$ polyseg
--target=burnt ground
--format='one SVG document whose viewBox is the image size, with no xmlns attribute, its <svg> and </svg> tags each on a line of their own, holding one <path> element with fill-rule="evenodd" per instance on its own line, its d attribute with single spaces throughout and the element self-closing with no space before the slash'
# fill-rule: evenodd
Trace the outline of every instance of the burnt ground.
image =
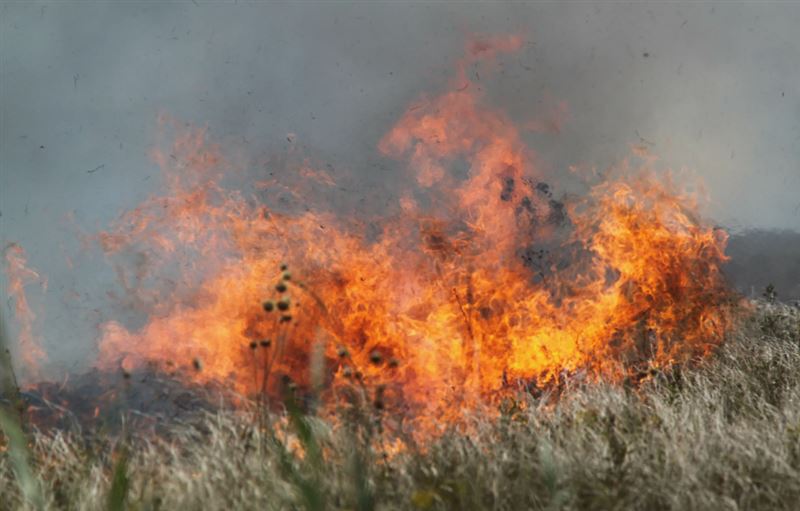
<svg viewBox="0 0 800 511">
<path fill-rule="evenodd" d="M 98 431 L 120 431 L 124 423 L 128 429 L 159 431 L 179 422 L 194 423 L 201 422 L 206 412 L 214 411 L 237 398 L 219 385 L 197 385 L 189 384 L 177 374 L 169 374 L 150 368 L 128 373 L 92 370 L 83 374 L 73 375 L 63 382 L 42 382 L 20 389 L 18 403 L 24 411 L 26 421 L 43 430 L 57 429 L 79 431 L 88 434 Z"/>
</svg>

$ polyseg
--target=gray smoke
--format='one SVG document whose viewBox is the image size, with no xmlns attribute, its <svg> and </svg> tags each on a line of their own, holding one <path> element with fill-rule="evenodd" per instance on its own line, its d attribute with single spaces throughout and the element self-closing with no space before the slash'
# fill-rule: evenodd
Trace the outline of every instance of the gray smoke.
<svg viewBox="0 0 800 511">
<path fill-rule="evenodd" d="M 380 137 L 419 94 L 445 88 L 470 34 L 522 33 L 528 40 L 520 52 L 502 58 L 494 75 L 479 78 L 494 102 L 520 121 L 542 115 L 550 102 L 566 101 L 571 119 L 555 133 L 532 134 L 530 140 L 548 173 L 556 176 L 575 164 L 605 167 L 629 155 L 631 144 L 645 144 L 667 167 L 692 169 L 704 178 L 711 200 L 707 214 L 729 228 L 800 229 L 800 5 L 787 3 L 474 3 L 215 3 L 198 0 L 182 2 L 4 2 L 0 7 L 0 108 L 0 242 L 19 242 L 29 254 L 31 265 L 49 278 L 49 292 L 33 299 L 42 319 L 40 331 L 51 353 L 64 353 L 67 366 L 79 364 L 86 352 L 73 347 L 94 338 L 93 324 L 102 314 L 105 290 L 114 288 L 114 274 L 98 255 L 87 254 L 72 270 L 64 263 L 67 255 L 81 258 L 75 227 L 92 232 L 157 189 L 158 170 L 148 157 L 158 113 L 164 111 L 181 120 L 209 126 L 212 137 L 236 137 L 256 155 L 286 152 L 288 132 L 316 159 L 363 174 L 365 189 L 348 191 L 357 198 L 390 181 L 393 169 L 375 150 Z"/>
</svg>

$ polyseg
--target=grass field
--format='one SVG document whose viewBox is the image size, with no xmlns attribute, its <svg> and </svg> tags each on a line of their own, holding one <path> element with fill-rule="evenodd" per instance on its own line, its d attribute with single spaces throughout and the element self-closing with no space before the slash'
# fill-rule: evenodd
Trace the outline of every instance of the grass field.
<svg viewBox="0 0 800 511">
<path fill-rule="evenodd" d="M 273 428 L 258 428 L 249 414 L 229 412 L 210 414 L 200 425 L 173 425 L 171 434 L 163 437 L 127 435 L 85 437 L 74 433 L 21 432 L 12 410 L 6 409 L 2 415 L 4 436 L 0 458 L 0 509 L 97 509 L 569 509 L 797 509 L 800 498 L 800 308 L 763 301 L 716 355 L 701 367 L 668 375 L 658 374 L 638 387 L 585 384 L 568 385 L 557 400 L 520 396 L 504 405 L 499 420 L 475 418 L 469 434 L 451 431 L 425 445 L 410 446 L 388 456 L 377 445 L 378 431 L 366 412 L 341 421 L 336 429 L 318 418 L 291 411 L 271 419 L 285 424 L 287 435 L 272 435 Z"/>
</svg>

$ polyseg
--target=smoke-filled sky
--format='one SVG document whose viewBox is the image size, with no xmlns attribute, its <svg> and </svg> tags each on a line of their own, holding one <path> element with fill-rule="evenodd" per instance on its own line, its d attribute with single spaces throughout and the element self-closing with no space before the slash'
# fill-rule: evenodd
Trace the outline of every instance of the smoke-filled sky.
<svg viewBox="0 0 800 511">
<path fill-rule="evenodd" d="M 364 175 L 365 183 L 380 183 L 393 167 L 384 165 L 376 147 L 379 139 L 422 92 L 439 92 L 450 84 L 455 64 L 470 36 L 515 33 L 527 40 L 520 51 L 502 58 L 496 73 L 483 79 L 493 101 L 521 121 L 542 116 L 563 100 L 570 115 L 558 133 L 533 133 L 529 140 L 553 176 L 574 165 L 605 167 L 629 155 L 631 144 L 644 144 L 668 166 L 689 168 L 704 178 L 709 194 L 708 216 L 733 230 L 751 227 L 800 230 L 800 3 L 715 3 L 575 2 L 529 3 L 307 2 L 292 4 L 265 2 L 196 2 L 105 1 L 5 2 L 0 5 L 0 241 L 17 242 L 28 252 L 31 265 L 50 277 L 50 289 L 96 288 L 114 280 L 110 270 L 76 274 L 65 267 L 63 249 L 76 244 L 76 227 L 91 233 L 156 190 L 159 170 L 149 158 L 159 112 L 209 128 L 212 137 L 235 139 L 256 154 L 279 154 L 295 143 L 317 160 Z M 47 320 L 66 326 L 80 321 L 61 311 Z M 349 194 L 373 193 L 368 185 Z"/>
</svg>

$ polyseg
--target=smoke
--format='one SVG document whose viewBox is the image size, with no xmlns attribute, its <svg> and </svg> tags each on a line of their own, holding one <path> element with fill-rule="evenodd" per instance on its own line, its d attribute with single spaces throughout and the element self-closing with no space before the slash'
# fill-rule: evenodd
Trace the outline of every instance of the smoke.
<svg viewBox="0 0 800 511">
<path fill-rule="evenodd" d="M 502 4 L 334 3 L 208 3 L 198 2 L 135 2 L 5 3 L 0 7 L 1 100 L 0 153 L 0 241 L 24 246 L 30 266 L 49 278 L 48 294 L 30 290 L 46 346 L 68 368 L 83 363 L 85 340 L 97 338 L 93 328 L 108 311 L 106 291 L 116 288 L 115 272 L 97 253 L 82 250 L 80 232 L 93 232 L 159 188 L 158 168 L 149 158 L 159 112 L 208 127 L 213 138 L 233 139 L 255 162 L 286 153 L 305 154 L 329 166 L 334 176 L 344 168 L 359 176 L 359 187 L 340 190 L 342 201 L 375 210 L 398 172 L 395 164 L 378 154 L 378 141 L 420 93 L 446 88 L 454 76 L 454 65 L 472 34 L 516 33 L 526 39 L 521 51 L 499 58 L 491 76 L 481 76 L 478 68 L 464 71 L 518 122 L 530 126 L 528 142 L 549 174 L 560 177 L 572 166 L 604 168 L 629 155 L 633 144 L 659 157 L 664 166 L 691 169 L 704 178 L 710 201 L 706 213 L 728 228 L 798 229 L 800 225 L 800 69 L 799 8 L 791 4 L 573 3 Z"/>
</svg>

